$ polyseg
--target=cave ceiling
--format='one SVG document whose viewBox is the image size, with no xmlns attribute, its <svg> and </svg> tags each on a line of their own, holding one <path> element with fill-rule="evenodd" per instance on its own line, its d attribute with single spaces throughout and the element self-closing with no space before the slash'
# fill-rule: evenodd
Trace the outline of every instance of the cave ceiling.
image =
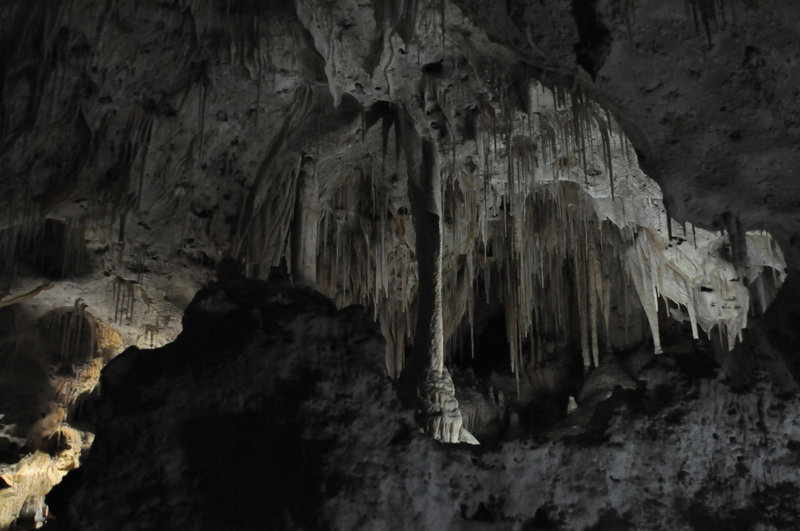
<svg viewBox="0 0 800 531">
<path fill-rule="evenodd" d="M 509 221 L 505 203 L 538 177 L 616 184 L 623 197 L 628 175 L 640 175 L 637 164 L 662 186 L 664 201 L 649 214 L 651 226 L 660 215 L 675 220 L 686 238 L 686 224 L 740 236 L 748 229 L 768 229 L 791 258 L 796 227 L 794 88 L 796 45 L 791 6 L 753 2 L 691 3 L 627 2 L 323 2 L 85 2 L 67 5 L 44 2 L 31 7 L 8 2 L 2 12 L 8 52 L 3 63 L 2 196 L 6 230 L 46 216 L 83 232 L 107 279 L 107 292 L 146 271 L 154 277 L 144 311 L 177 313 L 224 255 L 244 259 L 250 275 L 263 276 L 291 254 L 290 236 L 298 197 L 311 188 L 318 230 L 319 285 L 340 302 L 381 302 L 375 284 L 387 293 L 387 265 L 374 251 L 357 273 L 337 247 L 384 244 L 388 232 L 402 241 L 383 253 L 413 285 L 413 227 L 410 219 L 397 109 L 436 141 L 445 199 L 453 211 L 477 205 L 473 223 L 455 220 L 449 258 L 487 251 L 486 225 Z M 348 286 L 347 274 L 359 274 L 358 286 Z M 10 295 L 26 292 L 40 284 L 25 285 Z M 643 194 L 658 203 L 660 190 Z M 111 297 L 101 314 L 120 302 Z"/>
</svg>

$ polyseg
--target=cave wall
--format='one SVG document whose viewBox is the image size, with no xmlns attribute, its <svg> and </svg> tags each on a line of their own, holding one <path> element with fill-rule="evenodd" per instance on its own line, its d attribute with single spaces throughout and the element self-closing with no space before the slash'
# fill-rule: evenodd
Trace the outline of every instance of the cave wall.
<svg viewBox="0 0 800 531">
<path fill-rule="evenodd" d="M 424 194 L 441 230 L 441 309 L 434 309 L 437 350 L 472 328 L 477 296 L 504 303 L 511 368 L 529 370 L 543 351 L 542 338 L 569 327 L 571 362 L 597 367 L 601 354 L 621 345 L 626 324 L 609 301 L 631 298 L 631 318 L 648 322 L 656 351 L 665 311 L 681 314 L 720 344 L 714 355 L 736 389 L 752 386 L 764 371 L 780 391 L 796 390 L 797 265 L 800 261 L 797 168 L 798 5 L 766 0 L 421 1 L 195 1 L 47 0 L 31 4 L 8 0 L 0 13 L 0 253 L 0 304 L 41 316 L 51 309 L 83 306 L 121 335 L 120 345 L 166 344 L 180 332 L 179 314 L 224 259 L 232 259 L 250 277 L 265 278 L 282 263 L 296 282 L 317 287 L 342 307 L 358 302 L 368 307 L 387 341 L 386 374 L 399 376 L 417 329 L 416 313 L 431 294 L 420 292 L 418 233 L 427 228 L 413 202 L 414 138 L 431 152 L 443 180 Z M 669 282 L 647 277 L 637 289 L 630 275 L 644 269 L 670 273 L 696 259 L 712 274 Z M 525 209 L 546 195 L 557 198 L 552 209 Z M 560 180 L 578 185 L 578 193 L 558 191 Z M 700 259 L 687 249 L 700 233 Z M 698 293 L 707 308 L 691 318 Z M 758 299 L 758 311 L 735 308 Z M 753 232 L 766 228 L 778 241 Z M 768 269 L 772 283 L 757 284 Z M 661 186 L 652 188 L 641 169 Z"/>
<path fill-rule="evenodd" d="M 796 471 L 800 445 L 799 400 L 776 396 L 765 378 L 746 391 L 732 392 L 724 374 L 694 351 L 682 356 L 665 355 L 634 373 L 648 385 L 637 390 L 611 374 L 621 368 L 605 364 L 588 379 L 579 398 L 581 407 L 563 420 L 548 437 L 538 439 L 509 437 L 501 446 L 442 445 L 417 429 L 410 411 L 399 406 L 394 386 L 383 376 L 381 331 L 362 308 L 338 309 L 321 294 L 280 283 L 236 280 L 212 284 L 197 294 L 184 316 L 184 332 L 173 344 L 154 350 L 130 349 L 110 362 L 102 376 L 97 435 L 88 460 L 47 497 L 54 516 L 47 529 L 217 529 L 224 528 L 443 529 L 498 528 L 502 529 L 793 528 L 800 520 Z"/>
<path fill-rule="evenodd" d="M 317 198 L 304 207 L 333 238 L 335 226 L 357 223 L 351 213 L 368 218 L 386 206 L 399 233 L 412 232 L 402 159 L 390 121 L 393 105 L 412 110 L 416 128 L 437 127 L 443 154 L 498 173 L 507 172 L 499 151 L 492 161 L 474 157 L 465 146 L 491 131 L 496 149 L 498 135 L 513 112 L 531 110 L 524 84 L 530 80 L 595 101 L 612 113 L 636 150 L 639 165 L 662 185 L 668 217 L 727 233 L 740 241 L 746 229 L 765 228 L 775 235 L 793 264 L 796 244 L 793 135 L 793 6 L 752 2 L 609 2 L 470 3 L 376 3 L 241 2 L 87 2 L 69 6 L 47 1 L 29 9 L 11 2 L 3 9 L 3 35 L 10 52 L 3 61 L 2 181 L 6 228 L 43 216 L 69 221 L 91 219 L 98 245 L 110 245 L 108 269 L 124 268 L 136 253 L 208 267 L 229 253 L 247 261 L 251 275 L 264 275 L 292 251 L 288 239 L 298 198 L 298 174 L 316 175 Z M 329 295 L 362 302 L 362 295 L 329 282 Z M 370 202 L 354 191 L 366 174 L 373 183 Z M 404 251 L 396 249 L 394 261 L 410 262 Z"/>
</svg>

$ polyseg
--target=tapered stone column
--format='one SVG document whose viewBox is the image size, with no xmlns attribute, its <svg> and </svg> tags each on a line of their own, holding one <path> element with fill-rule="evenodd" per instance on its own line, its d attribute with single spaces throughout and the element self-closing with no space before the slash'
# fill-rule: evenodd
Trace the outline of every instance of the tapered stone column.
<svg viewBox="0 0 800 531">
<path fill-rule="evenodd" d="M 420 422 L 438 440 L 451 443 L 466 442 L 477 444 L 477 440 L 463 427 L 463 420 L 455 395 L 455 389 L 449 373 L 444 367 L 444 338 L 442 300 L 443 295 L 442 272 L 441 179 L 436 145 L 430 136 L 417 130 L 411 117 L 405 110 L 400 110 L 398 117 L 408 173 L 408 192 L 415 232 L 418 269 L 417 323 L 413 353 L 406 370 L 406 380 L 411 380 L 415 393 Z"/>
</svg>

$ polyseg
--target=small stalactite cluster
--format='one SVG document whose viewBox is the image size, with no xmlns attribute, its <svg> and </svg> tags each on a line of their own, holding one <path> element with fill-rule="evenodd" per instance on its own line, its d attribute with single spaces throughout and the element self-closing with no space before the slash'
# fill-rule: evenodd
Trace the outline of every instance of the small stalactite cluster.
<svg viewBox="0 0 800 531">
<path fill-rule="evenodd" d="M 117 227 L 117 243 L 124 247 L 126 218 L 131 210 L 141 208 L 143 195 L 149 191 L 145 189 L 145 174 L 150 144 L 154 133 L 155 121 L 153 116 L 139 109 L 134 109 L 129 115 L 123 126 L 118 130 L 110 132 L 111 114 L 106 114 L 100 121 L 99 129 L 96 134 L 102 137 L 109 135 L 106 141 L 97 145 L 91 162 L 97 174 L 103 175 L 101 179 L 92 180 L 86 184 L 93 194 L 103 198 L 104 205 L 109 205 L 105 212 L 109 219 L 109 240 L 113 239 L 113 230 Z M 134 171 L 138 165 L 138 175 Z"/>
<path fill-rule="evenodd" d="M 52 219 L 44 219 L 11 225 L 0 232 L 0 251 L 4 259 L 0 263 L 0 294 L 7 292 L 15 278 L 21 273 L 40 275 L 53 279 L 68 278 L 86 272 L 88 259 L 85 241 L 86 227 L 86 218 L 69 218 L 63 221 Z"/>
<path fill-rule="evenodd" d="M 396 376 L 404 366 L 404 356 L 407 340 L 412 337 L 416 327 L 414 294 L 413 289 L 416 284 L 417 272 L 406 232 L 411 226 L 410 215 L 406 205 L 395 209 L 385 191 L 373 189 L 375 181 L 365 174 L 358 173 L 345 179 L 333 194 L 331 204 L 322 209 L 318 252 L 317 285 L 325 293 L 330 294 L 338 305 L 361 304 L 372 307 L 383 328 L 387 343 L 387 364 L 389 373 Z M 374 202 L 358 199 L 374 197 Z"/>
<path fill-rule="evenodd" d="M 528 197 L 523 210 L 508 227 L 510 233 L 505 236 L 506 246 L 503 241 L 492 242 L 491 247 L 496 250 L 495 265 L 498 287 L 505 310 L 507 334 L 509 340 L 512 371 L 517 374 L 524 369 L 523 344 L 529 343 L 529 364 L 534 367 L 543 361 L 542 338 L 555 333 L 568 337 L 579 337 L 584 368 L 599 366 L 601 345 L 601 339 L 608 343 L 611 315 L 611 294 L 625 284 L 621 249 L 625 248 L 625 241 L 616 230 L 604 225 L 596 217 L 583 193 L 572 183 L 552 182 Z"/>
<path fill-rule="evenodd" d="M 543 331 L 559 331 L 568 337 L 575 309 L 579 323 L 581 348 L 585 367 L 598 366 L 600 336 L 608 337 L 612 286 L 619 291 L 626 282 L 622 259 L 625 246 L 620 229 L 602 230 L 603 225 L 593 212 L 592 199 L 574 184 L 586 184 L 600 173 L 593 167 L 599 157 L 607 171 L 611 202 L 615 199 L 612 143 L 616 135 L 618 146 L 627 145 L 608 114 L 587 99 L 579 90 L 569 91 L 556 87 L 552 92 L 552 113 L 521 113 L 511 103 L 512 94 L 500 99 L 499 110 L 488 107 L 478 118 L 477 154 L 479 179 L 465 179 L 465 172 L 456 172 L 455 159 L 449 171 L 453 177 L 451 200 L 461 198 L 456 209 L 468 214 L 451 223 L 454 248 L 462 231 L 474 246 L 466 252 L 467 304 L 456 303 L 450 317 L 460 319 L 466 307 L 472 339 L 475 271 L 480 271 L 487 301 L 492 290 L 498 292 L 505 306 L 507 333 L 511 347 L 511 369 L 518 375 L 522 367 L 522 346 L 527 340 L 530 346 L 530 363 L 537 364 L 536 336 L 540 352 Z M 546 92 L 542 87 L 533 87 L 530 107 L 541 108 Z M 498 166 L 506 168 L 505 180 L 490 172 Z"/>
<path fill-rule="evenodd" d="M 114 323 L 125 323 L 132 324 L 134 316 L 135 299 L 136 281 L 125 279 L 117 275 L 113 281 L 112 289 L 113 291 L 114 315 Z"/>
<path fill-rule="evenodd" d="M 487 298 L 493 289 L 500 293 L 507 307 L 509 337 L 513 339 L 511 367 L 516 372 L 521 363 L 522 344 L 538 327 L 558 330 L 571 321 L 567 301 L 578 299 L 585 345 L 584 356 L 587 366 L 599 362 L 598 329 L 610 307 L 609 271 L 621 270 L 619 261 L 605 260 L 606 246 L 597 219 L 590 222 L 591 212 L 573 186 L 568 193 L 551 175 L 569 171 L 576 156 L 584 169 L 594 150 L 600 152 L 611 182 L 614 178 L 611 157 L 612 121 L 579 95 L 572 97 L 573 113 L 567 91 L 554 91 L 555 119 L 540 116 L 535 125 L 531 115 L 521 115 L 508 103 L 500 114 L 487 107 L 478 125 L 481 132 L 476 139 L 478 165 L 459 165 L 455 143 L 442 142 L 443 237 L 445 242 L 445 337 L 453 336 L 466 312 L 474 349 L 473 317 L 478 279 L 482 278 Z M 414 338 L 416 278 L 412 240 L 405 235 L 410 225 L 409 208 L 377 183 L 396 182 L 387 175 L 404 174 L 397 129 L 386 112 L 380 134 L 381 157 L 371 156 L 369 168 L 352 168 L 334 191 L 328 191 L 329 200 L 321 209 L 317 285 L 340 305 L 359 303 L 373 307 L 382 324 L 387 341 L 387 372 L 396 377 L 403 367 L 406 345 Z M 577 281 L 578 293 L 568 298 L 570 279 L 564 278 L 563 270 L 568 261 Z M 491 169 L 504 161 L 507 173 L 501 182 Z M 544 308 L 545 300 L 558 309 L 555 313 Z M 537 183 L 536 172 L 547 174 L 547 179 Z M 396 149 L 387 149 L 393 136 Z M 447 101 L 446 93 L 435 96 Z"/>
<path fill-rule="evenodd" d="M 477 296 L 497 296 L 505 305 L 513 371 L 525 368 L 524 349 L 536 364 L 542 335 L 573 323 L 570 307 L 573 302 L 584 363 L 596 366 L 603 343 L 602 329 L 609 327 L 609 298 L 624 285 L 640 298 L 657 341 L 658 299 L 666 298 L 686 307 L 694 330 L 707 327 L 698 317 L 702 287 L 722 294 L 729 286 L 685 285 L 691 299 L 670 291 L 669 271 L 659 265 L 664 249 L 661 239 L 649 244 L 646 231 L 633 232 L 617 219 L 609 226 L 591 203 L 595 200 L 626 207 L 621 187 L 627 168 L 614 167 L 622 159 L 635 166 L 632 147 L 607 111 L 589 99 L 580 86 L 548 88 L 491 63 L 480 63 L 466 51 L 463 58 L 444 57 L 423 73 L 424 112 L 441 114 L 434 136 L 441 169 L 444 255 L 444 336 L 452 339 L 466 319 L 474 349 L 474 316 Z M 298 181 L 310 152 L 321 189 L 310 202 L 318 228 L 315 284 L 341 305 L 359 303 L 371 307 L 382 324 L 388 345 L 387 370 L 394 377 L 404 368 L 406 347 L 416 331 L 417 279 L 414 231 L 406 191 L 402 144 L 391 109 L 400 102 L 381 101 L 363 111 L 360 134 L 366 162 L 340 157 L 336 168 L 316 145 L 298 154 L 299 137 L 312 131 L 307 122 L 321 101 L 312 85 L 296 85 L 280 122 L 275 124 L 252 174 L 240 178 L 239 205 L 228 242 L 221 238 L 212 261 L 227 253 L 244 262 L 248 276 L 262 277 L 297 251 L 290 243 L 299 200 Z M 181 0 L 170 9 L 191 44 L 179 52 L 189 65 L 185 86 L 176 91 L 177 112 L 196 117 L 187 147 L 157 162 L 158 138 L 167 117 L 159 116 L 159 104 L 133 105 L 115 118 L 118 109 L 74 105 L 69 115 L 86 147 L 56 184 L 54 196 L 35 206 L 28 195 L 13 205 L 11 219 L 0 233 L 0 249 L 9 260 L 0 265 L 0 293 L 8 289 L 25 249 L 44 248 L 41 226 L 46 226 L 47 205 L 56 204 L 70 192 L 71 180 L 104 200 L 108 239 L 117 251 L 116 265 L 121 267 L 132 216 L 159 201 L 169 202 L 180 219 L 183 243 L 200 168 L 206 169 L 216 64 L 243 66 L 256 84 L 253 121 L 258 132 L 268 73 L 276 71 L 273 43 L 284 7 L 251 0 L 227 0 L 215 3 Z M 28 48 L 36 51 L 23 113 L 1 112 L 0 135 L 4 145 L 21 147 L 33 129 L 44 126 L 69 87 L 67 63 L 90 59 L 69 56 L 83 36 L 61 30 L 75 13 L 66 4 L 44 2 L 36 5 L 29 25 L 21 25 L 13 56 Z M 385 8 L 388 42 L 398 33 L 408 50 L 420 49 L 416 39 L 441 41 L 445 52 L 453 32 L 446 27 L 454 7 L 444 2 L 435 9 L 416 1 Z M 63 248 L 57 260 L 62 276 L 69 276 L 83 264 L 84 219 L 63 221 Z M 732 1 L 686 0 L 687 13 L 707 30 L 734 17 Z M 115 321 L 133 322 L 136 282 L 117 276 L 113 281 Z M 724 221 L 736 263 L 746 262 L 746 237 L 734 218 Z M 123 11 L 120 2 L 109 2 L 101 9 L 95 38 L 99 44 Z M 781 278 L 773 282 L 765 274 L 748 279 L 764 308 Z M 333 30 L 323 68 L 336 70 L 339 51 Z M 452 83 L 461 69 L 486 85 L 476 98 L 475 85 Z M 231 181 L 235 152 L 224 152 L 223 180 Z M 471 134 L 458 134 L 458 113 L 468 113 Z M 180 186 L 164 201 L 170 174 L 182 175 Z M 384 66 L 388 99 L 392 96 L 392 58 Z M 738 313 L 725 329 L 738 332 L 745 323 Z M 581 184 L 587 192 L 572 193 L 557 181 Z M 212 50 L 199 45 L 213 34 L 220 38 Z M 25 181 L 33 170 L 16 168 L 17 181 Z M 667 246 L 672 243 L 672 224 L 666 215 Z M 632 17 L 635 2 L 625 2 L 626 17 Z M 607 197 L 589 197 L 598 189 L 608 190 Z M 332 95 L 335 102 L 343 101 L 341 93 Z"/>
<path fill-rule="evenodd" d="M 629 343 L 632 320 L 645 318 L 650 322 L 656 352 L 660 352 L 658 297 L 663 297 L 669 314 L 686 310 L 696 338 L 697 320 L 708 334 L 713 326 L 738 333 L 746 322 L 733 303 L 728 318 L 710 303 L 704 308 L 686 302 L 684 292 L 699 300 L 703 274 L 681 270 L 694 260 L 701 260 L 712 235 L 692 227 L 693 248 L 679 246 L 688 238 L 685 226 L 682 238 L 672 234 L 670 218 L 659 213 L 661 196 L 639 196 L 646 177 L 638 171 L 632 146 L 608 112 L 590 100 L 578 89 L 548 88 L 534 83 L 529 89 L 525 111 L 518 106 L 519 95 L 500 91 L 501 99 L 476 106 L 474 151 L 465 153 L 466 142 L 457 142 L 452 127 L 457 96 L 432 82 L 425 90 L 444 117 L 438 146 L 441 164 L 442 234 L 444 245 L 444 327 L 448 353 L 455 350 L 464 326 L 469 328 L 469 350 L 474 350 L 474 314 L 478 297 L 501 299 L 504 308 L 510 349 L 510 368 L 517 374 L 544 362 L 542 342 L 556 333 L 578 343 L 585 369 L 598 366 L 603 351 Z M 344 176 L 320 192 L 317 286 L 341 305 L 359 303 L 373 308 L 387 339 L 387 373 L 396 378 L 405 365 L 405 350 L 415 337 L 417 277 L 413 227 L 405 196 L 394 184 L 406 171 L 401 153 L 402 144 L 388 105 L 362 116 L 362 144 L 380 146 L 380 154 L 370 154 L 366 165 L 340 162 L 335 174 Z M 719 274 L 716 298 L 737 288 Z M 680 270 L 682 290 L 672 290 L 668 272 Z M 711 325 L 697 315 L 717 315 Z M 759 276 L 749 281 L 757 292 Z M 655 234 L 647 249 L 641 247 Z M 779 259 L 774 270 L 782 271 Z M 382 127 L 370 128 L 380 120 Z"/>
<path fill-rule="evenodd" d="M 271 142 L 259 166 L 254 180 L 242 198 L 242 203 L 239 209 L 235 238 L 230 252 L 245 263 L 247 276 L 256 277 L 267 274 L 270 267 L 278 265 L 289 252 L 290 231 L 296 203 L 298 173 L 301 169 L 303 156 L 296 157 L 291 161 L 287 160 L 286 145 L 305 123 L 314 108 L 314 93 L 309 86 L 301 86 L 295 93 L 283 123 Z"/>
<path fill-rule="evenodd" d="M 86 311 L 87 305 L 80 299 L 76 299 L 73 307 L 67 311 L 53 311 L 43 319 L 43 325 L 53 339 L 56 347 L 56 353 L 59 365 L 62 370 L 70 369 L 75 362 L 94 357 L 98 350 L 97 328 L 94 322 L 94 318 Z"/>
</svg>

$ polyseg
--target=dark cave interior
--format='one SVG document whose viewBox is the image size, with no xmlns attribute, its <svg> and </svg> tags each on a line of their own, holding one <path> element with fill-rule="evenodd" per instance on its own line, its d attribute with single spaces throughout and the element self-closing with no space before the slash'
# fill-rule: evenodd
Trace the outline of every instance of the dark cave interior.
<svg viewBox="0 0 800 531">
<path fill-rule="evenodd" d="M 0 461 L 0 529 L 98 530 L 119 529 L 788 529 L 800 526 L 800 354 L 800 188 L 795 175 L 800 163 L 800 5 L 776 0 L 357 0 L 77 0 L 7 1 L 0 5 Z"/>
</svg>

